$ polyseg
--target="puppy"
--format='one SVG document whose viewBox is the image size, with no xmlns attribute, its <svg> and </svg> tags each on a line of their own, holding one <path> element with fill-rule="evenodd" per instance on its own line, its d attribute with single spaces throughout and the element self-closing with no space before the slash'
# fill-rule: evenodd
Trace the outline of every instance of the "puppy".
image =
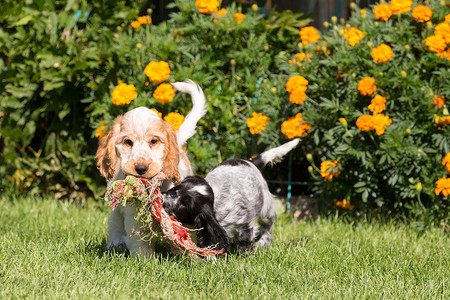
<svg viewBox="0 0 450 300">
<path fill-rule="evenodd" d="M 267 183 L 259 170 L 268 163 L 276 162 L 298 145 L 300 139 L 295 139 L 280 146 L 264 152 L 252 160 L 232 159 L 225 161 L 213 168 L 207 175 L 204 180 L 198 176 L 185 178 L 181 183 L 164 193 L 164 208 L 168 214 L 172 215 L 182 223 L 190 224 L 199 230 L 198 246 L 203 247 L 212 246 L 218 249 L 225 248 L 223 229 L 226 234 L 230 248 L 236 248 L 239 252 L 246 254 L 255 246 L 265 247 L 269 246 L 272 240 L 271 230 L 276 218 L 274 206 L 274 196 L 270 193 Z"/>
<path fill-rule="evenodd" d="M 164 198 L 163 208 L 178 221 L 185 226 L 197 229 L 195 232 L 198 246 L 204 248 L 209 247 L 218 250 L 223 250 L 228 253 L 229 245 L 227 235 L 224 229 L 218 222 L 214 213 L 214 193 L 211 187 L 203 177 L 197 175 L 186 177 L 182 182 L 166 192 L 162 193 Z"/>
<path fill-rule="evenodd" d="M 189 161 L 185 153 L 181 149 L 184 143 L 195 133 L 197 121 L 206 113 L 204 94 L 198 85 L 191 81 L 172 84 L 176 90 L 190 94 L 193 102 L 193 109 L 187 116 L 184 122 L 176 132 L 172 130 L 172 126 L 162 119 L 153 111 L 144 107 L 138 107 L 116 118 L 109 134 L 101 139 L 96 155 L 98 169 L 108 182 L 108 187 L 116 180 L 124 179 L 128 174 L 138 177 L 151 178 L 163 170 L 168 179 L 161 188 L 163 190 L 168 188 L 172 185 L 171 180 L 178 182 L 184 176 L 193 174 Z M 139 229 L 140 225 L 135 222 L 136 210 L 134 203 L 130 202 L 124 207 L 120 205 L 111 212 L 108 223 L 109 238 L 107 244 L 107 248 L 115 247 L 124 244 L 133 255 L 138 254 L 149 256 L 153 253 L 153 246 L 148 241 L 144 241 L 133 233 Z"/>
</svg>

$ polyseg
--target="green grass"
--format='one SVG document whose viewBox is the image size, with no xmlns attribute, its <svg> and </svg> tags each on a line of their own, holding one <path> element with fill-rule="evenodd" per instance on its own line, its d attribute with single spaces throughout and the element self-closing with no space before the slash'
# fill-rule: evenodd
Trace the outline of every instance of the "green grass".
<svg viewBox="0 0 450 300">
<path fill-rule="evenodd" d="M 366 223 L 351 224 L 335 219 L 301 222 L 294 222 L 280 215 L 274 230 L 274 242 L 270 248 L 247 257 L 230 256 L 218 261 L 217 265 L 194 262 L 187 259 L 160 255 L 153 259 L 133 259 L 122 253 L 104 251 L 108 212 L 107 208 L 84 207 L 48 200 L 23 198 L 10 200 L 3 196 L 0 200 L 0 298 L 83 298 L 128 299 L 132 298 L 193 299 L 312 299 L 372 298 L 399 299 L 450 299 L 450 238 L 437 228 L 420 235 L 405 225 Z"/>
</svg>

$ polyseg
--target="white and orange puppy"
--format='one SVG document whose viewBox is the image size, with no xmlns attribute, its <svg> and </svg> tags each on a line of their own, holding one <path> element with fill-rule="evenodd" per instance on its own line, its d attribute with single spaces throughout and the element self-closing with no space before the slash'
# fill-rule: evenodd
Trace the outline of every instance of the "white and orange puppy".
<svg viewBox="0 0 450 300">
<path fill-rule="evenodd" d="M 101 139 L 96 155 L 98 169 L 108 182 L 108 188 L 114 181 L 122 179 L 129 174 L 138 177 L 151 178 L 160 172 L 164 172 L 168 179 L 160 189 L 165 190 L 172 185 L 171 180 L 178 182 L 184 177 L 193 174 L 190 163 L 182 148 L 188 139 L 195 134 L 197 122 L 206 112 L 204 93 L 199 86 L 191 81 L 186 82 L 179 82 L 171 84 L 178 91 L 190 94 L 192 98 L 193 108 L 177 131 L 173 131 L 170 124 L 163 120 L 156 112 L 144 107 L 136 108 L 116 118 L 109 134 Z M 133 255 L 140 254 L 149 257 L 153 252 L 153 244 L 149 241 L 144 241 L 133 231 L 139 231 L 140 225 L 135 222 L 136 208 L 131 201 L 125 207 L 120 205 L 111 212 L 108 222 L 108 230 L 109 236 L 107 244 L 107 249 L 124 244 Z"/>
</svg>

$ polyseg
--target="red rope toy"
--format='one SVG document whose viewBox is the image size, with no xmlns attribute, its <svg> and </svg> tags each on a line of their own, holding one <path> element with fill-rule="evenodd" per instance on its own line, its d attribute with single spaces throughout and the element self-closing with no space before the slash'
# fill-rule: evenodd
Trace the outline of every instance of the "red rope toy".
<svg viewBox="0 0 450 300">
<path fill-rule="evenodd" d="M 163 197 L 160 191 L 160 186 L 166 177 L 162 172 L 150 179 L 140 178 L 132 176 L 128 176 L 123 180 L 115 181 L 105 194 L 105 199 L 109 202 L 109 206 L 114 210 L 120 203 L 125 206 L 128 200 L 134 201 L 137 208 L 137 216 L 134 218 L 143 225 L 136 233 L 143 239 L 151 240 L 152 236 L 156 236 L 164 239 L 184 254 L 192 258 L 198 258 L 198 256 L 214 256 L 219 254 L 226 255 L 222 250 L 215 250 L 207 248 L 201 248 L 192 242 L 190 233 L 188 228 L 183 227 L 176 219 L 168 215 L 163 208 Z"/>
</svg>

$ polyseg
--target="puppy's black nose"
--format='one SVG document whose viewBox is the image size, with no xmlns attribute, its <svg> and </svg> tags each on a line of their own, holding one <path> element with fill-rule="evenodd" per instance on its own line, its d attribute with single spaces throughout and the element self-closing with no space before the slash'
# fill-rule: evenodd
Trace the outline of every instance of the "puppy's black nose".
<svg viewBox="0 0 450 300">
<path fill-rule="evenodd" d="M 135 168 L 136 172 L 140 175 L 142 175 L 146 173 L 148 169 L 148 167 L 143 165 L 136 165 Z"/>
</svg>

